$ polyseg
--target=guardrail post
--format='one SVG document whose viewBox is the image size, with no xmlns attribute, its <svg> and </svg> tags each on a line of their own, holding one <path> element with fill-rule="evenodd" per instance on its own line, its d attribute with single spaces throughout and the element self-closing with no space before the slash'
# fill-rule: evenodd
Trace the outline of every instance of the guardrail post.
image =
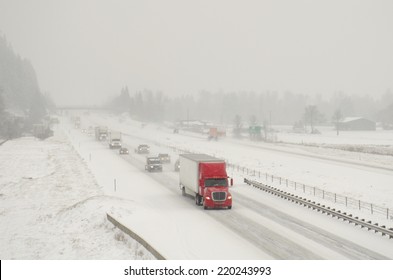
<svg viewBox="0 0 393 280">
<path fill-rule="evenodd" d="M 373 204 L 371 202 L 370 206 L 371 204 L 371 214 L 373 214 Z"/>
<path fill-rule="evenodd" d="M 348 200 L 346 196 L 345 198 L 345 202 L 346 208 L 348 205 Z"/>
<path fill-rule="evenodd" d="M 294 182 L 294 185 L 296 191 L 296 182 Z"/>
<path fill-rule="evenodd" d="M 360 199 L 358 203 L 359 210 L 361 210 L 361 204 Z"/>
<path fill-rule="evenodd" d="M 272 183 L 274 179 L 274 175 L 272 175 L 271 179 Z"/>
<path fill-rule="evenodd" d="M 325 193 L 323 189 L 322 192 L 322 197 L 324 200 Z"/>
<path fill-rule="evenodd" d="M 268 175 L 266 172 L 266 180 L 267 182 Z"/>
<path fill-rule="evenodd" d="M 286 179 L 286 187 L 288 187 L 288 179 Z"/>
<path fill-rule="evenodd" d="M 305 184 L 303 184 L 303 191 L 305 194 Z"/>
<path fill-rule="evenodd" d="M 281 177 L 279 177 L 279 183 L 281 186 Z"/>
<path fill-rule="evenodd" d="M 313 195 L 315 196 L 316 191 L 314 186 L 313 188 Z"/>
<path fill-rule="evenodd" d="M 336 199 L 337 196 L 335 192 L 334 197 L 334 201 L 336 204 L 337 201 L 337 197 Z"/>
</svg>

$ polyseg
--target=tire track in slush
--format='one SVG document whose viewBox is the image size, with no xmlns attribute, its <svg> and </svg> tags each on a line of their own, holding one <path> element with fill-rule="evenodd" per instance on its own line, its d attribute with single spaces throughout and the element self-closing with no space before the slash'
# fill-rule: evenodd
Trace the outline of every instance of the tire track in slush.
<svg viewBox="0 0 393 280">
<path fill-rule="evenodd" d="M 333 234 L 323 229 L 296 218 L 292 217 L 281 211 L 277 210 L 251 198 L 237 193 L 236 196 L 237 203 L 252 209 L 264 217 L 277 223 L 313 241 L 324 246 L 325 247 L 351 259 L 357 259 L 361 260 L 372 259 L 389 259 L 382 255 L 343 238 Z"/>
</svg>

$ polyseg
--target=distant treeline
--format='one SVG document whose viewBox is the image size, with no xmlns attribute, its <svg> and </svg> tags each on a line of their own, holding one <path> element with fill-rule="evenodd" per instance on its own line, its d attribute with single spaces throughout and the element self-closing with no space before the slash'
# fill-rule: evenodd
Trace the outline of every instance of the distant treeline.
<svg viewBox="0 0 393 280">
<path fill-rule="evenodd" d="M 47 108 L 53 108 L 54 106 L 40 91 L 37 80 L 36 74 L 34 68 L 28 60 L 22 58 L 14 52 L 4 37 L 0 36 L 0 136 L 4 138 L 11 138 L 19 136 L 23 132 L 31 129 L 32 124 L 40 122 L 43 117 L 47 114 Z"/>
<path fill-rule="evenodd" d="M 390 89 L 378 99 L 371 96 L 364 96 L 348 95 L 341 92 L 334 94 L 327 98 L 293 93 L 289 91 L 282 93 L 268 91 L 259 93 L 246 91 L 236 92 L 222 92 L 200 91 L 198 95 L 185 95 L 178 97 L 169 97 L 160 91 L 144 90 L 130 94 L 128 88 L 124 87 L 121 92 L 108 106 L 112 110 L 117 113 L 128 112 L 135 118 L 145 121 L 171 121 L 191 119 L 205 120 L 225 124 L 232 124 L 240 117 L 244 123 L 260 123 L 285 124 L 292 125 L 296 122 L 304 120 L 307 113 L 307 109 L 311 106 L 317 110 L 319 116 L 317 120 L 319 124 L 331 124 L 334 120 L 336 111 L 340 111 L 342 117 L 364 117 L 378 122 L 393 123 L 393 93 Z"/>
</svg>

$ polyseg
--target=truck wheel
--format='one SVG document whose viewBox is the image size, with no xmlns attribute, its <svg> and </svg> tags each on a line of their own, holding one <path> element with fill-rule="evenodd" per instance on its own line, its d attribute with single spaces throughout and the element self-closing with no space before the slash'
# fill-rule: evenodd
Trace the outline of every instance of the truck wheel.
<svg viewBox="0 0 393 280">
<path fill-rule="evenodd" d="M 195 199 L 196 206 L 197 205 L 199 206 L 202 205 L 201 200 L 202 202 L 202 197 L 198 194 L 196 194 Z"/>
<path fill-rule="evenodd" d="M 232 206 L 228 206 L 228 209 L 232 209 Z"/>
<path fill-rule="evenodd" d="M 207 206 L 204 206 L 204 210 L 207 210 L 208 209 Z"/>
</svg>

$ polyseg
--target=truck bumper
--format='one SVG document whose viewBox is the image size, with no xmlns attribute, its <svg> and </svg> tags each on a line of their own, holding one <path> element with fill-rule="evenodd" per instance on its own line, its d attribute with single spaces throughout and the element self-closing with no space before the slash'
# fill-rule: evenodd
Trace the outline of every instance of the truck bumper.
<svg viewBox="0 0 393 280">
<path fill-rule="evenodd" d="M 205 199 L 204 202 L 204 208 L 229 208 L 229 210 L 232 206 L 232 199 L 223 201 L 214 201 L 211 199 Z"/>
</svg>

